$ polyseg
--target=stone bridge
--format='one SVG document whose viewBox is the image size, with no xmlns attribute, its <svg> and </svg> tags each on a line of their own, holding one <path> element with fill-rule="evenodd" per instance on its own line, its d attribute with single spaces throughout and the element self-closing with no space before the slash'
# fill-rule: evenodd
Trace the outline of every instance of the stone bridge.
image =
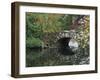
<svg viewBox="0 0 100 80">
<path fill-rule="evenodd" d="M 57 36 L 56 37 L 56 38 L 55 42 L 62 38 L 69 38 L 74 39 L 74 38 L 77 34 L 78 33 L 74 30 L 68 30 L 70 31 L 66 30 L 65 31 L 59 32 Z"/>
<path fill-rule="evenodd" d="M 44 38 L 43 42 L 44 42 L 44 47 L 50 47 L 50 48 L 54 48 L 57 47 L 59 45 L 59 42 L 60 44 L 66 44 L 66 42 L 69 43 L 69 40 L 71 40 L 74 39 L 77 34 L 75 30 L 66 30 L 61 32 L 56 32 L 56 33 L 45 33 L 45 35 L 43 36 Z M 62 40 L 62 43 L 61 43 Z M 70 39 L 68 40 L 68 39 Z M 60 42 L 59 41 L 60 41 Z"/>
<path fill-rule="evenodd" d="M 77 34 L 75 30 L 68 30 L 70 31 L 66 31 L 60 32 L 55 41 L 56 43 L 56 47 L 65 49 L 68 48 L 69 48 L 73 51 L 77 50 L 78 48 L 78 42 L 74 39 Z"/>
</svg>

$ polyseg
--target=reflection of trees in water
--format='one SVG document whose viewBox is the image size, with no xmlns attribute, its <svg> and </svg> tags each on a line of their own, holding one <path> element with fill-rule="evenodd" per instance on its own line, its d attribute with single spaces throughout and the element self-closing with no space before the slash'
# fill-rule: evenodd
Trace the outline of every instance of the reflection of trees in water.
<svg viewBox="0 0 100 80">
<path fill-rule="evenodd" d="M 38 49 L 39 50 L 35 49 L 29 49 L 27 50 L 26 61 L 26 65 L 27 67 L 42 66 L 50 66 L 65 65 L 78 65 L 89 64 L 89 51 L 88 47 L 83 49 L 78 49 L 77 52 L 76 50 L 74 55 L 65 55 L 61 54 L 57 48 L 53 48 L 43 49 L 44 50 Z"/>
</svg>

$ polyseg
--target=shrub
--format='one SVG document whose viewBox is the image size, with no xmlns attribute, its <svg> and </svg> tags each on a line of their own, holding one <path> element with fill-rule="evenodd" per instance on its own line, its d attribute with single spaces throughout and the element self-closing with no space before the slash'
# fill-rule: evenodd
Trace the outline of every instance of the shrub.
<svg viewBox="0 0 100 80">
<path fill-rule="evenodd" d="M 38 38 L 30 37 L 32 38 L 28 37 L 30 38 L 27 38 L 26 43 L 26 47 L 41 47 L 42 45 L 42 41 Z"/>
</svg>

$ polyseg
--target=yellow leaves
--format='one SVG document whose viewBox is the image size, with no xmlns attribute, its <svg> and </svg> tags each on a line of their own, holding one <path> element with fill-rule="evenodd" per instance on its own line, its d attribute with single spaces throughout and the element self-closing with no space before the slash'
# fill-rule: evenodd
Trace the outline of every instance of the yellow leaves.
<svg viewBox="0 0 100 80">
<path fill-rule="evenodd" d="M 89 18 L 90 20 L 89 16 L 86 16 L 85 19 L 85 25 L 83 29 L 81 25 L 79 29 L 78 27 L 78 33 L 76 37 L 75 38 L 79 43 L 82 48 L 84 48 L 88 45 L 89 39 L 89 27 L 90 25 Z"/>
<path fill-rule="evenodd" d="M 90 24 L 90 20 L 89 22 L 90 19 L 89 16 L 86 16 L 85 19 L 85 28 L 88 29 L 89 29 Z"/>
</svg>

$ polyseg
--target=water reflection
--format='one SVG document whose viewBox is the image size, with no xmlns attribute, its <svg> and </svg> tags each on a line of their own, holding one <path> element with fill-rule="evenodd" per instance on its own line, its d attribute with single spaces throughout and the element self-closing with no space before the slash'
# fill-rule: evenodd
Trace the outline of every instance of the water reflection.
<svg viewBox="0 0 100 80">
<path fill-rule="evenodd" d="M 43 49 L 41 48 L 37 49 L 33 49 L 27 48 L 26 51 L 26 67 L 30 67 L 41 66 L 50 66 L 65 65 L 79 65 L 81 61 L 82 58 L 86 58 L 90 56 L 88 54 L 87 57 L 84 53 L 87 51 L 83 51 L 83 55 L 82 52 L 79 52 L 83 50 L 80 50 L 80 49 L 75 52 L 73 52 L 70 50 L 66 48 L 67 49 L 63 48 L 49 48 Z M 87 63 L 83 63 L 85 64 L 89 64 L 89 60 Z"/>
</svg>

